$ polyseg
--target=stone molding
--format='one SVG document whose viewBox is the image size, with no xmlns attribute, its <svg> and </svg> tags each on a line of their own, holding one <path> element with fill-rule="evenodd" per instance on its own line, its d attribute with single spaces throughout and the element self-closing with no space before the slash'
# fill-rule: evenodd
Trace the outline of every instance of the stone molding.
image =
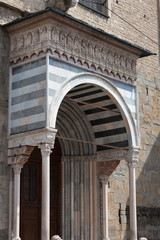
<svg viewBox="0 0 160 240">
<path fill-rule="evenodd" d="M 65 25 L 66 23 L 61 24 L 59 20 L 55 21 L 53 18 L 53 15 L 51 15 L 52 19 L 44 19 L 44 23 L 36 23 L 36 26 L 33 25 L 32 28 L 26 28 L 15 31 L 9 31 L 10 33 L 11 44 L 10 49 L 10 62 L 14 64 L 22 62 L 33 58 L 39 56 L 49 53 L 55 57 L 81 66 L 82 67 L 107 75 L 114 77 L 119 80 L 129 81 L 131 82 L 135 80 L 136 76 L 136 61 L 138 57 L 134 54 L 130 53 L 127 53 L 127 49 L 125 50 L 117 47 L 110 42 L 106 43 L 106 39 L 91 35 L 88 31 L 81 31 L 81 35 L 79 35 L 79 30 L 75 30 L 75 26 Z"/>
<path fill-rule="evenodd" d="M 15 169 L 19 167 L 16 165 L 21 165 L 25 164 L 28 160 L 28 159 L 30 156 L 30 155 L 34 148 L 33 146 L 21 146 L 23 147 L 11 148 L 13 149 L 8 149 L 8 164 L 13 166 Z"/>
<path fill-rule="evenodd" d="M 43 129 L 34 131 L 21 134 L 18 134 L 9 136 L 8 141 L 8 146 L 9 148 L 13 148 L 21 146 L 37 146 L 42 143 L 54 144 L 57 130 L 56 129 L 52 129 L 46 128 L 48 129 Z"/>
</svg>

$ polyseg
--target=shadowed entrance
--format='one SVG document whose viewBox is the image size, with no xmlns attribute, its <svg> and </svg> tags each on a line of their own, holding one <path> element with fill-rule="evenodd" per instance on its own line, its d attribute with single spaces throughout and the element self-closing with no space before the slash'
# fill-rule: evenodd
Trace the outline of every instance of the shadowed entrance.
<svg viewBox="0 0 160 240">
<path fill-rule="evenodd" d="M 41 159 L 42 159 L 40 151 L 37 147 L 35 147 L 28 161 L 24 166 L 21 177 L 21 236 L 23 240 L 39 240 L 41 237 L 41 230 L 40 232 L 41 226 L 41 166 L 42 168 Z M 56 141 L 54 149 L 50 157 L 51 162 L 50 179 L 50 211 L 51 215 L 50 220 L 50 232 L 51 236 L 56 234 L 60 234 L 60 228 L 61 218 L 60 220 L 61 212 L 61 156 L 61 152 L 60 147 L 58 141 Z"/>
</svg>

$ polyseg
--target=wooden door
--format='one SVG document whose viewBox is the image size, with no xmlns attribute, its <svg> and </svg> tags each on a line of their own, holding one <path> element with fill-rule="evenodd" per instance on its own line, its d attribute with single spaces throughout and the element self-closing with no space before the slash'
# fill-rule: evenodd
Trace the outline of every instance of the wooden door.
<svg viewBox="0 0 160 240">
<path fill-rule="evenodd" d="M 28 163 L 25 164 L 21 174 L 21 234 L 21 239 L 26 240 L 41 240 L 41 180 L 41 166 L 42 168 L 41 159 L 41 155 L 40 150 L 36 147 L 33 151 L 29 159 Z M 61 206 L 60 208 L 61 202 L 61 154 L 59 145 L 57 141 L 56 142 L 55 147 L 51 155 L 50 189 L 50 193 L 51 199 L 50 197 L 51 215 L 50 223 L 51 231 L 51 236 L 56 234 L 60 235 L 60 226 Z"/>
</svg>

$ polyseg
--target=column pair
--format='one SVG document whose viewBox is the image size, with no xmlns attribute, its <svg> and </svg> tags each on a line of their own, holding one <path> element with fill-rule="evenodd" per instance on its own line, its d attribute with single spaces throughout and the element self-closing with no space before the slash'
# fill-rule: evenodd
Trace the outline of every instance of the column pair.
<svg viewBox="0 0 160 240">
<path fill-rule="evenodd" d="M 27 162 L 31 152 L 33 149 L 33 147 L 30 147 L 30 151 L 25 151 L 28 146 L 24 146 L 22 147 L 13 149 L 9 149 L 9 163 L 13 169 L 14 175 L 14 203 L 13 224 L 13 240 L 20 240 L 20 180 L 21 168 L 22 170 L 24 164 Z M 49 240 L 50 238 L 50 157 L 51 149 L 53 148 L 53 144 L 44 143 L 37 146 L 41 149 L 42 159 L 42 205 L 41 210 L 42 208 L 41 217 L 41 240 Z"/>
<path fill-rule="evenodd" d="M 139 150 L 138 148 L 134 148 L 130 150 L 125 154 L 125 158 L 128 165 L 129 171 L 129 191 L 130 219 L 130 240 L 137 240 L 137 219 L 136 200 L 136 181 L 135 168 L 139 158 Z M 110 240 L 108 232 L 108 186 L 109 176 L 105 175 L 101 175 L 100 174 L 99 179 L 102 185 L 102 213 L 103 225 L 102 223 L 103 231 L 103 240 Z"/>
</svg>

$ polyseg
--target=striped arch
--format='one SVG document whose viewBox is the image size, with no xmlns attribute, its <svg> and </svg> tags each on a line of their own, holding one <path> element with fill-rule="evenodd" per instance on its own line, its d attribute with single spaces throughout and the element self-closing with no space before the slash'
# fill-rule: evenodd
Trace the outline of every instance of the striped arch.
<svg viewBox="0 0 160 240">
<path fill-rule="evenodd" d="M 70 104 L 76 103 L 81 112 L 85 115 L 87 120 L 87 124 L 89 124 L 95 138 L 95 142 L 98 144 L 109 145 L 121 147 L 134 146 L 139 146 L 139 141 L 137 128 L 133 117 L 127 104 L 116 87 L 105 78 L 101 76 L 95 74 L 89 73 L 81 73 L 69 79 L 65 80 L 53 98 L 50 106 L 49 115 L 49 126 L 53 128 L 57 128 L 58 122 L 60 118 L 56 116 L 61 112 L 61 103 L 63 103 L 64 98 L 67 99 Z M 93 104 L 96 106 L 101 106 L 110 110 L 104 111 L 103 109 L 95 108 L 82 104 L 81 101 L 89 104 Z M 105 148 L 99 146 L 96 150 L 105 150 Z M 92 139 L 93 142 L 93 136 Z"/>
</svg>

